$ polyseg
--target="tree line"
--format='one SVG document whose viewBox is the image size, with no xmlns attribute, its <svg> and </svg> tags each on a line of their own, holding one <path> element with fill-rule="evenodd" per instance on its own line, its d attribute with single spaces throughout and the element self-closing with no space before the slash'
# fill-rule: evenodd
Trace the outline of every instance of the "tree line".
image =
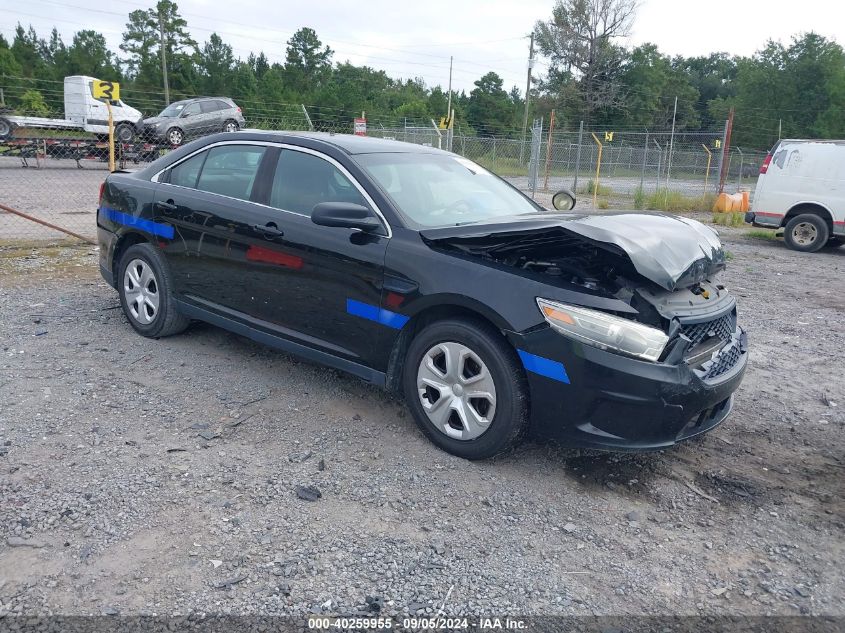
<svg viewBox="0 0 845 633">
<path fill-rule="evenodd" d="M 620 45 L 635 20 L 636 0 L 558 0 L 550 19 L 536 23 L 535 35 L 542 70 L 532 83 L 529 102 L 530 115 L 547 117 L 553 108 L 559 125 L 572 130 L 582 120 L 588 127 L 625 130 L 666 130 L 675 118 L 677 130 L 721 130 L 730 108 L 735 108 L 734 144 L 763 149 L 772 145 L 781 129 L 783 137 L 845 137 L 845 54 L 840 44 L 814 33 L 798 35 L 787 45 L 771 41 L 749 58 L 719 53 L 696 57 L 670 57 L 650 43 L 631 48 Z M 285 44 L 283 63 L 271 63 L 263 50 L 240 59 L 218 33 L 212 33 L 205 43 L 195 41 L 175 2 L 160 0 L 154 8 L 130 11 L 118 51 L 110 50 L 102 33 L 86 29 L 76 32 L 68 45 L 54 28 L 46 38 L 18 23 L 11 43 L 0 35 L 0 80 L 7 106 L 36 113 L 62 112 L 62 79 L 67 75 L 82 74 L 121 81 L 124 101 L 151 115 L 165 106 L 161 58 L 163 46 L 167 63 L 170 101 L 197 95 L 230 96 L 254 119 L 266 118 L 283 127 L 302 117 L 299 104 L 307 104 L 314 127 L 343 129 L 363 110 L 369 119 L 424 126 L 446 115 L 448 94 L 441 86 L 428 86 L 423 79 L 395 79 L 382 70 L 335 60 L 335 52 L 309 27 L 300 28 Z M 473 90 L 454 93 L 452 101 L 460 131 L 485 136 L 520 137 L 525 104 L 523 92 L 516 86 L 506 91 L 502 78 L 492 69 L 474 82 Z"/>
</svg>

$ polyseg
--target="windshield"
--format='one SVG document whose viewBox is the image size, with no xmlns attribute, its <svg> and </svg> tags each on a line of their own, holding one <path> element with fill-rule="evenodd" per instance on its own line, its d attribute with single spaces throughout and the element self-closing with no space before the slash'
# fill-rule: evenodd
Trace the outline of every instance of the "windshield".
<svg viewBox="0 0 845 633">
<path fill-rule="evenodd" d="M 356 160 L 390 197 L 405 217 L 414 225 L 426 227 L 444 226 L 487 221 L 498 217 L 541 212 L 542 209 L 498 177 L 473 162 L 458 156 L 441 154 L 405 153 L 360 154 Z"/>
<path fill-rule="evenodd" d="M 161 117 L 170 118 L 174 118 L 178 117 L 185 106 L 184 102 L 180 103 L 174 103 L 165 108 L 159 115 Z"/>
</svg>

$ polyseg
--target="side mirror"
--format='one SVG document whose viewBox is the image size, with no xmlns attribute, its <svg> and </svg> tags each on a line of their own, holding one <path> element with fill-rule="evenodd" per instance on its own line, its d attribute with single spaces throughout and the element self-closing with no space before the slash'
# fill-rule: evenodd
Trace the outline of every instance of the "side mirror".
<svg viewBox="0 0 845 633">
<path fill-rule="evenodd" d="M 555 193 L 552 199 L 552 205 L 556 210 L 563 211 L 568 211 L 574 208 L 576 201 L 575 193 L 565 189 Z"/>
<path fill-rule="evenodd" d="M 372 232 L 381 228 L 382 224 L 372 213 L 368 208 L 358 204 L 341 202 L 324 202 L 316 205 L 313 209 L 311 215 L 312 222 L 321 226 L 346 228 L 355 229 L 366 232 Z"/>
</svg>

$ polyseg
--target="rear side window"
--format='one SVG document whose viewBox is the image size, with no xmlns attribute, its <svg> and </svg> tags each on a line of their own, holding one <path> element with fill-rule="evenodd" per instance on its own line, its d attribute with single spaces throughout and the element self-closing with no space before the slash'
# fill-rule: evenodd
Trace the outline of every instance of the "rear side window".
<svg viewBox="0 0 845 633">
<path fill-rule="evenodd" d="M 196 188 L 197 181 L 204 162 L 208 154 L 207 150 L 198 154 L 173 167 L 170 172 L 169 182 L 174 185 L 192 188 Z"/>
<path fill-rule="evenodd" d="M 202 113 L 208 113 L 215 112 L 223 108 L 220 107 L 221 103 L 218 101 L 203 101 L 201 103 Z"/>
<path fill-rule="evenodd" d="M 316 205 L 323 202 L 348 202 L 368 206 L 362 195 L 350 180 L 336 167 L 328 161 L 310 154 L 293 150 L 283 150 L 280 155 L 274 176 L 270 196 L 270 205 L 277 208 L 309 216 Z"/>
<path fill-rule="evenodd" d="M 210 149 L 200 173 L 196 188 L 205 191 L 243 200 L 249 200 L 261 161 L 265 151 L 264 147 L 248 145 L 224 145 Z"/>
<path fill-rule="evenodd" d="M 182 116 L 193 116 L 199 114 L 201 110 L 200 107 L 200 103 L 194 102 L 185 107 L 182 112 Z"/>
<path fill-rule="evenodd" d="M 234 109 L 232 108 L 236 107 L 227 102 L 218 100 L 219 101 L 215 101 L 218 110 Z"/>
</svg>

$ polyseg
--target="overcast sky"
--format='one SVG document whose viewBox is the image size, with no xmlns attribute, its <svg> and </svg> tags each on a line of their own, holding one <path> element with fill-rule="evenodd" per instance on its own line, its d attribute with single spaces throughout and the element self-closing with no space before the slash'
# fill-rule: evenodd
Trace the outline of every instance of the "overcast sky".
<svg viewBox="0 0 845 633">
<path fill-rule="evenodd" d="M 506 90 L 515 84 L 524 90 L 529 32 L 536 21 L 550 18 L 554 0 L 428 0 L 412 2 L 405 0 L 280 0 L 176 0 L 196 40 L 202 44 L 215 30 L 234 48 L 236 57 L 246 58 L 250 51 L 264 50 L 272 62 L 283 60 L 286 39 L 300 26 L 311 26 L 335 51 L 335 60 L 369 65 L 398 78 L 423 77 L 428 85 L 447 85 L 450 54 L 454 56 L 453 88 L 470 90 L 474 81 L 488 70 L 495 70 L 504 80 Z M 794 33 L 814 30 L 845 45 L 845 4 L 839 0 L 712 0 L 692 3 L 687 0 L 643 0 L 628 45 L 654 41 L 665 54 L 702 55 L 717 51 L 749 56 L 770 38 L 787 43 Z M 75 32 L 87 27 L 102 32 L 116 51 L 130 10 L 154 6 L 154 1 L 114 0 L 105 3 L 85 0 L 0 0 L 0 31 L 11 41 L 16 22 L 33 25 L 43 38 L 55 24 L 67 44 Z M 543 74 L 545 67 L 540 61 L 535 70 Z"/>
</svg>

